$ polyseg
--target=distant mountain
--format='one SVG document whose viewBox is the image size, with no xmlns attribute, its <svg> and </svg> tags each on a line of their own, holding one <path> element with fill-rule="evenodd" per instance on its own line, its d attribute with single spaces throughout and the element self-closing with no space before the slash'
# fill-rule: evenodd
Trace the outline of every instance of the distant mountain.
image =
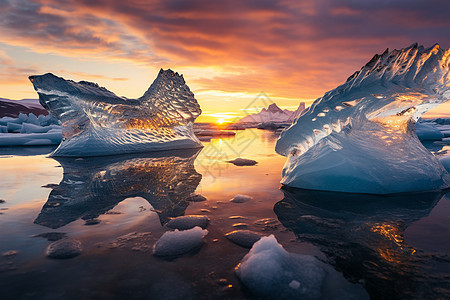
<svg viewBox="0 0 450 300">
<path fill-rule="evenodd" d="M 4 98 L 0 98 L 0 117 L 6 117 L 4 116 L 13 117 L 18 117 L 19 113 L 27 114 L 32 113 L 37 116 L 41 114 L 48 115 L 48 113 L 39 103 L 39 99 L 31 99 L 13 100 Z"/>
<path fill-rule="evenodd" d="M 300 106 L 293 112 L 288 120 L 288 122 L 292 123 L 305 109 L 305 104 L 306 103 L 302 102 L 298 105 Z"/>
<path fill-rule="evenodd" d="M 258 113 L 246 116 L 239 120 L 238 123 L 263 123 L 272 122 L 279 123 L 288 122 L 292 122 L 294 118 L 298 116 L 305 107 L 305 102 L 301 102 L 299 107 L 296 111 L 292 111 L 285 109 L 284 110 L 280 108 L 274 103 L 270 104 L 268 108 L 264 108 Z"/>
</svg>

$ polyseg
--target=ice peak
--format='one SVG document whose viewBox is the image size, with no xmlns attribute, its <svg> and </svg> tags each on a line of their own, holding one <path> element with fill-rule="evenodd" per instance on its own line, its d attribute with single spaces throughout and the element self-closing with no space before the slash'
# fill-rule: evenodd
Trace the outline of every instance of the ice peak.
<svg viewBox="0 0 450 300">
<path fill-rule="evenodd" d="M 169 69 L 165 70 L 161 69 L 157 77 L 142 97 L 138 99 L 129 99 L 117 96 L 113 93 L 95 83 L 84 81 L 76 82 L 58 77 L 50 73 L 39 76 L 29 76 L 30 80 L 38 93 L 41 105 L 59 119 L 63 126 L 63 142 L 53 155 L 66 156 L 89 156 L 184 148 L 194 148 L 203 146 L 194 135 L 191 125 L 201 113 L 200 107 L 181 75 Z"/>
<path fill-rule="evenodd" d="M 277 103 L 273 103 L 269 105 L 267 111 L 275 113 L 280 112 L 282 113 L 283 111 L 275 104 Z"/>
<path fill-rule="evenodd" d="M 341 187 L 333 186 L 334 190 L 382 193 L 405 191 L 416 191 L 417 187 L 413 185 L 406 187 L 407 180 L 399 182 L 397 189 L 388 183 L 383 174 L 402 174 L 407 178 L 415 170 L 423 175 L 424 189 L 438 189 L 449 186 L 450 179 L 440 163 L 420 144 L 414 132 L 414 124 L 423 113 L 450 99 L 450 49 L 441 49 L 438 44 L 428 48 L 414 44 L 406 48 L 374 55 L 370 61 L 348 78 L 346 82 L 319 98 L 295 121 L 293 125 L 281 134 L 276 146 L 276 152 L 289 157 L 283 172 L 283 183 L 293 186 L 314 189 L 316 186 L 303 182 L 307 177 L 310 182 L 330 182 L 322 165 L 317 162 L 326 162 L 336 168 L 333 178 L 337 178 L 339 172 L 353 180 L 349 186 Z M 376 172 L 365 166 L 355 163 L 359 159 L 369 165 L 375 162 L 373 168 Z M 323 170 L 313 174 L 307 174 L 308 170 Z M 352 173 L 344 173 L 351 169 L 359 171 Z M 356 182 L 361 182 L 363 187 L 358 187 Z M 428 169 L 429 173 L 420 171 Z"/>
</svg>

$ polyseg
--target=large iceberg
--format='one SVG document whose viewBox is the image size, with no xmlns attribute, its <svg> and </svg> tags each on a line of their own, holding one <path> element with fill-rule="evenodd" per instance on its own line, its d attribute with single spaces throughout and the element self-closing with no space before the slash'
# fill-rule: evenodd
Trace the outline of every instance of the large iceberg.
<svg viewBox="0 0 450 300">
<path fill-rule="evenodd" d="M 59 147 L 53 152 L 52 156 L 92 156 L 174 149 L 198 148 L 203 146 L 194 134 L 192 124 L 201 113 L 200 107 L 182 76 L 169 69 L 165 71 L 161 69 L 158 76 L 143 96 L 137 99 L 129 99 L 121 97 L 94 83 L 84 81 L 76 82 L 58 77 L 50 73 L 38 76 L 30 76 L 29 78 L 38 94 L 41 105 L 61 121 L 63 130 L 63 140 Z"/>
<path fill-rule="evenodd" d="M 276 145 L 276 152 L 288 158 L 283 170 L 281 182 L 285 185 L 299 188 L 348 192 L 382 194 L 437 190 L 449 187 L 450 176 L 436 157 L 423 147 L 415 133 L 414 126 L 421 114 L 450 99 L 450 49 L 441 49 L 438 44 L 428 49 L 414 45 L 401 50 L 386 51 L 380 55 L 376 55 L 363 67 L 348 78 L 346 82 L 318 99 L 286 130 L 282 133 Z"/>
</svg>

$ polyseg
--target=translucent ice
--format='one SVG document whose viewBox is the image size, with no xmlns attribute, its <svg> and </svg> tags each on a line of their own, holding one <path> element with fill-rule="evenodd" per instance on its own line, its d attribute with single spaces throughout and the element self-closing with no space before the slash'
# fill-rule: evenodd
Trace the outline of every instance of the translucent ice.
<svg viewBox="0 0 450 300">
<path fill-rule="evenodd" d="M 254 244 L 250 251 L 243 259 L 236 268 L 236 272 L 239 278 L 247 288 L 259 297 L 266 299 L 369 299 L 362 286 L 347 282 L 342 276 L 329 266 L 323 263 L 313 256 L 307 255 L 302 255 L 288 252 L 279 244 L 274 236 L 262 237 L 262 238 Z"/>
<path fill-rule="evenodd" d="M 153 250 L 153 254 L 157 256 L 178 256 L 192 251 L 201 247 L 203 243 L 203 238 L 208 234 L 207 230 L 197 226 L 191 229 L 185 230 L 180 231 L 176 229 L 173 231 L 165 232 L 157 242 L 154 246 Z"/>
<path fill-rule="evenodd" d="M 433 141 L 442 140 L 443 137 L 444 139 L 444 134 L 440 131 L 434 123 L 430 122 L 418 122 L 415 127 L 415 131 L 419 139 L 419 140 L 426 141 Z"/>
<path fill-rule="evenodd" d="M 181 230 L 185 230 L 193 228 L 197 226 L 203 228 L 201 229 L 205 229 L 208 225 L 210 221 L 210 220 L 207 216 L 203 215 L 189 215 L 187 216 L 180 216 L 172 219 L 166 224 L 169 228 Z"/>
<path fill-rule="evenodd" d="M 158 76 L 143 96 L 138 99 L 129 99 L 117 96 L 113 93 L 94 83 L 83 81 L 77 82 L 66 80 L 49 73 L 44 75 L 29 77 L 39 95 L 40 104 L 61 121 L 63 129 L 63 141 L 53 154 L 55 156 L 93 156 L 161 150 L 202 147 L 201 143 L 193 133 L 192 124 L 201 113 L 200 107 L 182 76 L 170 70 L 161 70 Z"/>
<path fill-rule="evenodd" d="M 401 50 L 386 51 L 380 55 L 376 55 L 363 67 L 348 78 L 346 82 L 318 99 L 294 121 L 293 125 L 281 134 L 276 146 L 276 151 L 280 154 L 288 157 L 282 173 L 282 183 L 291 187 L 321 190 L 382 194 L 434 190 L 439 190 L 449 186 L 450 176 L 439 161 L 424 148 L 415 134 L 414 125 L 421 115 L 428 110 L 450 99 L 450 49 L 442 49 L 437 45 L 427 49 L 416 44 Z"/>
</svg>

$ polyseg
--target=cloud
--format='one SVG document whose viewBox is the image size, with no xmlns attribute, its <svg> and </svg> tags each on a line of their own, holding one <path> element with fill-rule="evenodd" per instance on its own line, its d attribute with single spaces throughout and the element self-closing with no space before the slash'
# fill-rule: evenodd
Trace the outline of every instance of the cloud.
<svg viewBox="0 0 450 300">
<path fill-rule="evenodd" d="M 100 79 L 116 81 L 125 81 L 129 80 L 129 78 L 121 77 L 112 77 L 103 75 L 86 73 L 84 72 L 69 72 L 62 70 L 61 70 L 57 73 L 68 73 L 82 78 L 89 79 Z"/>
<path fill-rule="evenodd" d="M 19 65 L 4 51 L 0 50 L 0 85 L 14 85 L 23 84 L 24 81 L 26 81 L 29 75 L 37 72 L 37 68 L 34 66 L 24 67 Z"/>
<path fill-rule="evenodd" d="M 282 97 L 314 98 L 339 84 L 371 58 L 374 53 L 380 53 L 386 48 L 401 48 L 416 42 L 429 46 L 439 41 L 443 47 L 450 47 L 448 36 L 450 25 L 448 14 L 450 3 L 445 0 L 400 0 L 396 1 L 380 0 L 328 0 L 291 1 L 285 0 L 216 1 L 206 0 L 181 1 L 177 0 L 128 1 L 116 0 L 34 0 L 12 0 L 0 5 L 0 39 L 8 45 L 24 46 L 38 53 L 55 53 L 60 55 L 108 61 L 113 60 L 124 60 L 144 66 L 172 68 L 185 73 L 198 89 L 222 90 L 228 92 L 245 91 L 251 93 L 265 92 Z M 202 75 L 202 71 L 215 66 L 215 73 Z M 195 69 L 196 73 L 188 74 Z"/>
</svg>

